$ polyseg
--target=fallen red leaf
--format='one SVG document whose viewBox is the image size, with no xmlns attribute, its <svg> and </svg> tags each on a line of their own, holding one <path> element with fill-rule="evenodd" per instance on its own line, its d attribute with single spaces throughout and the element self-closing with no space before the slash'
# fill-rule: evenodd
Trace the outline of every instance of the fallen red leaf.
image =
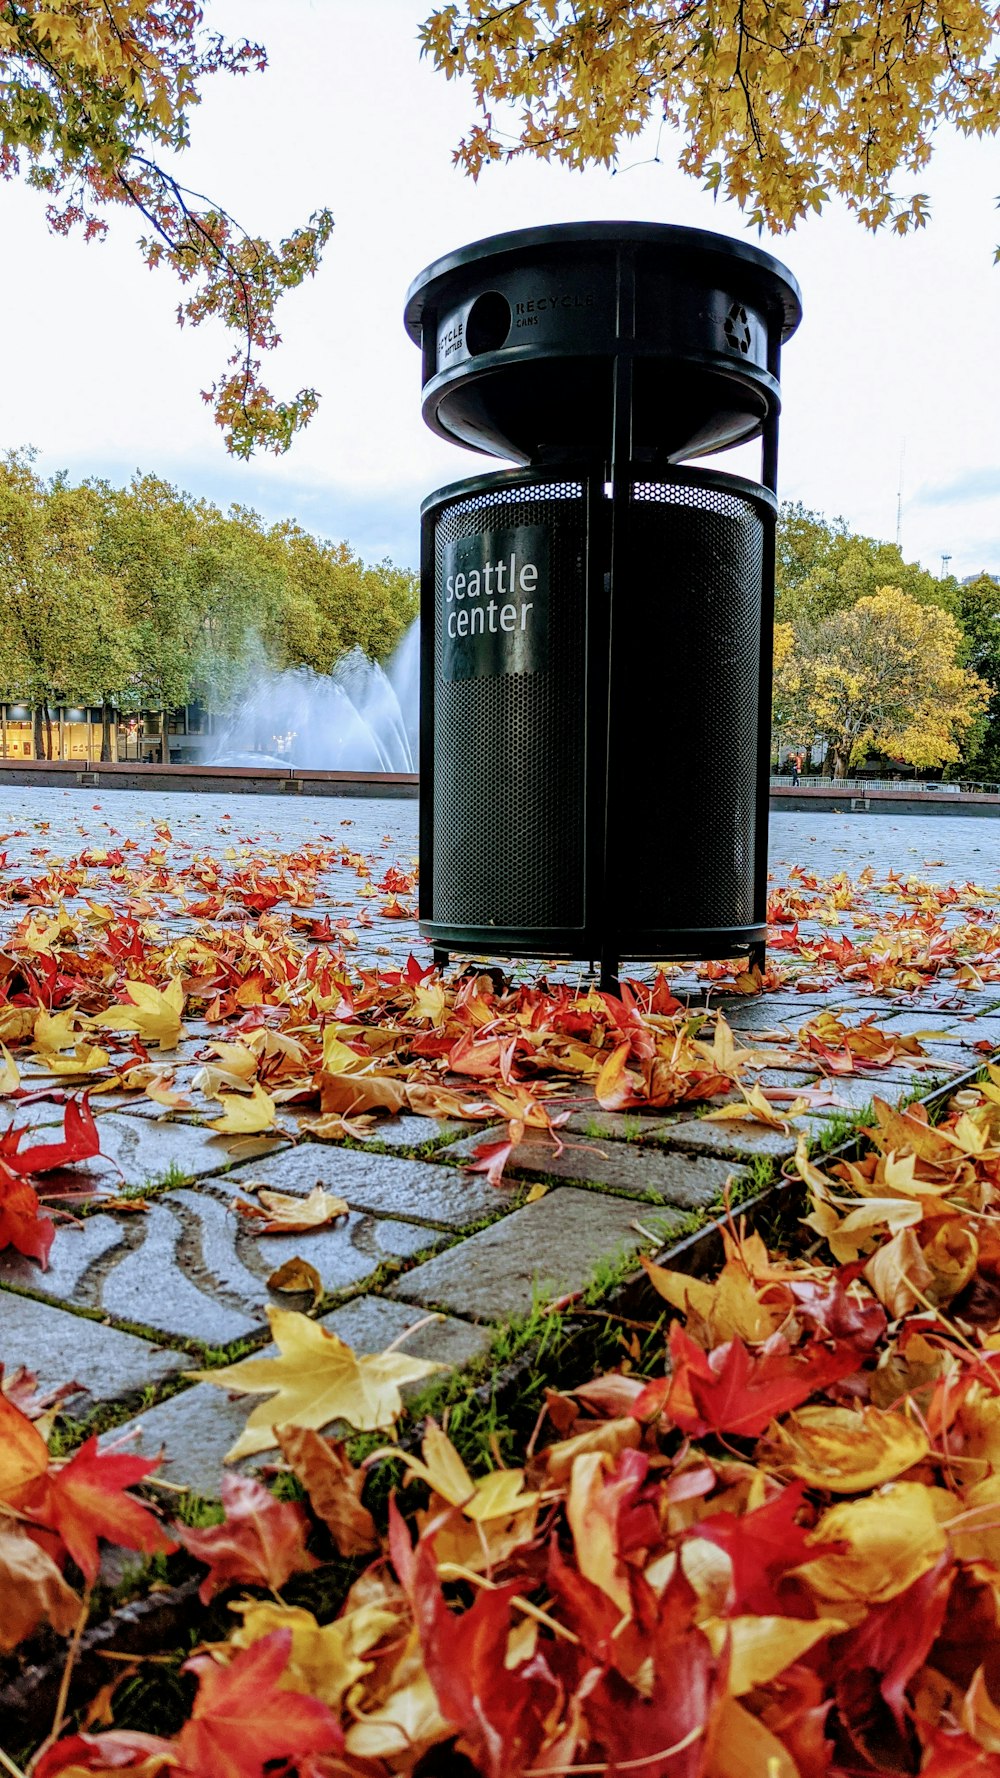
<svg viewBox="0 0 1000 1778">
<path fill-rule="evenodd" d="M 96 1435 L 87 1440 L 66 1464 L 49 1470 L 17 1503 L 20 1512 L 33 1523 L 55 1531 L 90 1585 L 96 1580 L 99 1565 L 98 1539 L 146 1553 L 167 1552 L 177 1548 L 148 1509 L 124 1491 L 157 1468 L 159 1459 L 149 1460 L 118 1452 L 99 1452 Z"/>
<path fill-rule="evenodd" d="M 697 1525 L 697 1536 L 713 1542 L 726 1551 L 732 1564 L 732 1610 L 738 1614 L 792 1616 L 813 1614 L 814 1604 L 792 1572 L 801 1564 L 838 1546 L 809 1542 L 809 1525 L 799 1523 L 806 1496 L 805 1484 L 797 1482 L 786 1487 L 760 1507 L 741 1516 L 725 1511 L 702 1518 Z"/>
<path fill-rule="evenodd" d="M 185 1670 L 197 1673 L 200 1685 L 191 1716 L 173 1743 L 184 1778 L 261 1778 L 268 1762 L 316 1753 L 340 1751 L 344 1740 L 338 1721 L 326 1705 L 297 1691 L 279 1689 L 277 1684 L 288 1663 L 292 1641 L 291 1630 L 281 1629 L 262 1637 L 224 1667 L 207 1654 L 195 1656 L 185 1663 Z"/>
<path fill-rule="evenodd" d="M 94 1771 L 99 1772 L 123 1770 L 143 1766 L 158 1755 L 165 1765 L 172 1752 L 172 1743 L 155 1736 L 129 1731 L 116 1731 L 95 1736 L 84 1733 L 64 1737 L 46 1750 L 32 1767 L 32 1778 L 57 1778 L 64 1772 Z"/>
<path fill-rule="evenodd" d="M 508 1138 L 497 1142 L 480 1144 L 474 1151 L 475 1159 L 466 1166 L 465 1171 L 486 1174 L 490 1185 L 500 1186 L 506 1163 L 516 1145 L 514 1139 Z"/>
<path fill-rule="evenodd" d="M 26 1149 L 20 1147 L 23 1138 L 31 1133 L 22 1129 L 8 1129 L 0 1139 L 0 1159 L 18 1175 L 34 1175 L 66 1166 L 91 1158 L 100 1152 L 98 1130 L 85 1093 L 80 1100 L 72 1099 L 67 1101 L 64 1114 L 63 1138 L 61 1142 L 42 1144 Z"/>
<path fill-rule="evenodd" d="M 10 1246 L 27 1257 L 36 1259 L 45 1269 L 55 1232 L 53 1221 L 42 1213 L 37 1194 L 29 1180 L 12 1171 L 9 1165 L 0 1160 L 0 1249 Z"/>
<path fill-rule="evenodd" d="M 608 1778 L 630 1771 L 641 1772 L 644 1778 L 703 1778 L 715 1712 L 724 1695 L 728 1656 L 714 1657 L 707 1637 L 692 1620 L 698 1598 L 679 1564 L 659 1599 L 640 1574 L 633 1579 L 635 1628 L 644 1641 L 650 1678 L 641 1692 L 612 1669 L 605 1672 L 587 1696 L 583 1706 L 594 1737 L 606 1757 Z"/>
<path fill-rule="evenodd" d="M 278 1591 L 291 1574 L 317 1567 L 317 1559 L 304 1548 L 309 1525 L 304 1509 L 296 1503 L 278 1501 L 257 1479 L 229 1472 L 222 1477 L 221 1496 L 225 1517 L 224 1524 L 196 1530 L 175 1523 L 172 1528 L 179 1541 L 198 1561 L 207 1564 L 209 1571 L 199 1587 L 199 1597 L 206 1605 L 217 1592 L 237 1582 L 252 1582 Z"/>
<path fill-rule="evenodd" d="M 478 1593 L 471 1607 L 460 1614 L 452 1613 L 445 1602 L 437 1572 L 432 1538 L 424 1537 L 417 1548 L 413 1576 L 413 1605 L 426 1667 L 443 1715 L 459 1729 L 476 1762 L 476 1769 L 488 1778 L 507 1778 L 533 1763 L 545 1736 L 548 1713 L 559 1700 L 560 1689 L 540 1648 L 529 1659 L 510 1669 L 505 1664 L 511 1620 L 511 1599 L 520 1592 L 517 1582 Z"/>
<path fill-rule="evenodd" d="M 771 1419 L 794 1408 L 833 1381 L 858 1369 L 859 1354 L 850 1343 L 827 1345 L 815 1341 L 801 1350 L 752 1355 L 738 1336 L 707 1354 L 674 1322 L 669 1343 L 673 1369 L 666 1411 L 678 1427 L 699 1437 L 710 1431 L 753 1437 L 763 1432 Z"/>
<path fill-rule="evenodd" d="M 904 1689 L 924 1662 L 941 1629 L 954 1576 L 954 1564 L 946 1551 L 935 1565 L 890 1601 L 873 1606 L 860 1624 L 832 1642 L 830 1652 L 838 1676 L 867 1670 L 871 1673 L 901 1732 L 908 1716 Z"/>
</svg>

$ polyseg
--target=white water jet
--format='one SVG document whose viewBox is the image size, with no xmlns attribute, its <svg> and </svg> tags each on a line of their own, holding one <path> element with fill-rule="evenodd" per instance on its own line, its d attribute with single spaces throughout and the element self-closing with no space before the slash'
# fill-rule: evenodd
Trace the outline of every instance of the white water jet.
<svg viewBox="0 0 1000 1778">
<path fill-rule="evenodd" d="M 206 763 L 269 766 L 281 765 L 316 770 L 395 773 L 416 771 L 419 681 L 419 620 L 413 622 L 384 670 L 355 646 L 326 676 L 304 667 L 265 673 L 248 687 L 226 729 L 218 736 L 216 755 Z"/>
</svg>

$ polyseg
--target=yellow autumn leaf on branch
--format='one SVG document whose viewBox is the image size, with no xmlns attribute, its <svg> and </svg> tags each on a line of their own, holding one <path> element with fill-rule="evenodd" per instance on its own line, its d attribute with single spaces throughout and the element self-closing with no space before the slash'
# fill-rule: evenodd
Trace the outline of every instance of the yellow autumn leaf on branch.
<svg viewBox="0 0 1000 1778">
<path fill-rule="evenodd" d="M 420 29 L 421 50 L 448 79 L 463 80 L 476 111 L 453 157 L 475 179 L 492 163 L 533 156 L 574 167 L 616 166 L 643 127 L 656 123 L 676 140 L 679 168 L 716 196 L 736 201 L 750 225 L 784 233 L 838 197 L 863 227 L 905 234 L 928 222 L 929 196 L 912 188 L 912 175 L 929 161 L 945 123 L 966 135 L 1000 132 L 996 72 L 996 14 L 989 0 L 933 7 L 816 4 L 813 0 L 722 0 L 710 9 L 670 5 L 666 0 L 617 0 L 612 4 L 575 4 L 570 0 L 524 0 L 501 6 L 490 0 L 439 0 Z"/>
</svg>

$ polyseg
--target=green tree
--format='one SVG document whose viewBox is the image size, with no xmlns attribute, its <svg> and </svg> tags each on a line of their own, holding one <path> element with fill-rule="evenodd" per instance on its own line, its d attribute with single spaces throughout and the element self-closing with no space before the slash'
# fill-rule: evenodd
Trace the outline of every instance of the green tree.
<svg viewBox="0 0 1000 1778">
<path fill-rule="evenodd" d="M 777 750 L 787 746 L 809 749 L 817 738 L 814 718 L 808 698 L 810 678 L 797 647 L 794 627 L 790 623 L 779 621 L 774 624 L 772 696 L 772 747 Z"/>
<path fill-rule="evenodd" d="M 280 343 L 273 314 L 280 295 L 314 273 L 334 222 L 325 209 L 276 245 L 249 233 L 218 203 L 186 188 L 172 170 L 175 158 L 190 145 L 190 117 L 206 80 L 218 73 L 241 75 L 266 68 L 266 52 L 246 39 L 231 43 L 205 26 L 198 0 L 3 0 L 0 4 L 0 174 L 9 179 L 21 175 L 48 196 L 48 224 L 61 234 L 79 226 L 89 241 L 107 233 L 106 212 L 120 205 L 140 216 L 148 230 L 138 243 L 148 266 L 169 266 L 184 287 L 177 318 L 190 326 L 218 318 L 238 341 L 220 378 L 205 392 L 231 452 L 247 457 L 258 444 L 280 453 L 317 408 L 317 392 L 307 387 L 288 400 L 276 400 L 261 380 L 261 355 Z"/>
<path fill-rule="evenodd" d="M 259 666 L 272 659 L 268 644 L 279 635 L 287 577 L 280 562 L 266 551 L 258 519 L 236 508 L 228 518 L 209 502 L 193 500 L 157 477 L 136 477 L 127 490 L 108 490 L 103 567 L 125 587 L 128 620 L 137 639 L 137 665 L 127 693 L 134 705 L 166 712 L 198 699 L 213 711 L 226 707 L 254 662 Z"/>
<path fill-rule="evenodd" d="M 1000 581 L 985 572 L 967 585 L 958 586 L 956 597 L 956 614 L 964 632 L 966 663 L 989 688 L 989 702 L 981 721 L 969 739 L 965 754 L 966 770 L 970 776 L 989 782 L 1000 782 Z"/>
<path fill-rule="evenodd" d="M 829 521 L 796 503 L 784 503 L 779 512 L 776 547 L 776 615 L 779 621 L 816 623 L 889 585 L 898 587 L 919 603 L 952 608 L 956 583 L 951 578 L 942 581 L 916 563 L 906 563 L 897 545 L 851 533 L 842 519 Z"/>
<path fill-rule="evenodd" d="M 0 462 L 0 696 L 27 700 L 36 710 L 36 752 L 51 751 L 49 706 L 64 701 L 103 705 L 103 757 L 110 757 L 112 711 L 171 711 L 197 700 L 211 713 L 225 713 L 256 674 L 271 668 L 306 666 L 325 673 L 354 645 L 377 660 L 391 653 L 417 609 L 417 577 L 386 562 L 368 566 L 347 546 L 313 538 L 293 521 L 270 526 L 249 509 L 234 506 L 226 513 L 152 475 L 136 476 L 126 489 L 91 480 L 75 486 L 62 474 L 46 484 L 35 473 L 31 452 L 14 452 Z"/>
<path fill-rule="evenodd" d="M 274 527 L 271 536 L 283 544 L 296 605 L 295 626 L 286 628 L 285 641 L 293 664 L 303 664 L 327 673 L 344 653 L 357 645 L 373 660 L 386 659 L 419 609 L 418 577 L 386 560 L 375 566 L 366 566 L 347 544 L 316 539 L 291 520 Z"/>
<path fill-rule="evenodd" d="M 904 0 L 716 0 L 677 4 L 669 0 L 451 0 L 436 7 L 420 31 L 424 50 L 448 77 L 468 76 L 480 117 L 456 150 L 456 159 L 475 177 L 488 163 L 528 154 L 577 166 L 612 163 L 649 121 L 661 119 L 681 139 L 679 166 L 712 190 L 737 201 L 752 223 L 779 232 L 838 197 L 868 229 L 888 224 L 901 233 L 925 223 L 929 202 L 922 191 L 897 191 L 896 178 L 917 176 L 931 158 L 936 133 L 946 123 L 967 134 L 996 134 L 1000 128 L 1000 84 L 997 80 L 996 13 L 990 0 L 915 6 Z"/>
<path fill-rule="evenodd" d="M 51 704 L 58 701 L 93 703 L 116 697 L 135 666 L 134 637 L 130 629 L 122 584 L 102 571 L 100 560 L 102 503 L 94 488 L 71 486 L 60 476 L 48 488 L 34 472 L 30 452 L 10 453 L 0 462 L 0 689 L 7 698 L 23 699 L 35 709 L 35 753 L 52 757 Z"/>
</svg>

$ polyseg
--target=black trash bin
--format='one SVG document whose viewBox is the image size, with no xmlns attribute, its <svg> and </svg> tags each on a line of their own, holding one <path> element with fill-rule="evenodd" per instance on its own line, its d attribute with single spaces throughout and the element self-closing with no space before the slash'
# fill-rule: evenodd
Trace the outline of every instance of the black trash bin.
<svg viewBox="0 0 1000 1778">
<path fill-rule="evenodd" d="M 607 223 L 527 230 L 479 242 L 430 266 L 410 288 L 405 325 L 423 352 L 424 418 L 443 437 L 522 465 L 451 485 L 430 496 L 422 510 L 420 927 L 442 959 L 452 951 L 518 956 L 600 958 L 603 978 L 613 982 L 621 958 L 764 956 L 779 349 L 801 319 L 798 285 L 766 252 L 704 232 L 652 224 Z M 761 483 L 683 464 L 757 436 L 762 444 Z"/>
</svg>

